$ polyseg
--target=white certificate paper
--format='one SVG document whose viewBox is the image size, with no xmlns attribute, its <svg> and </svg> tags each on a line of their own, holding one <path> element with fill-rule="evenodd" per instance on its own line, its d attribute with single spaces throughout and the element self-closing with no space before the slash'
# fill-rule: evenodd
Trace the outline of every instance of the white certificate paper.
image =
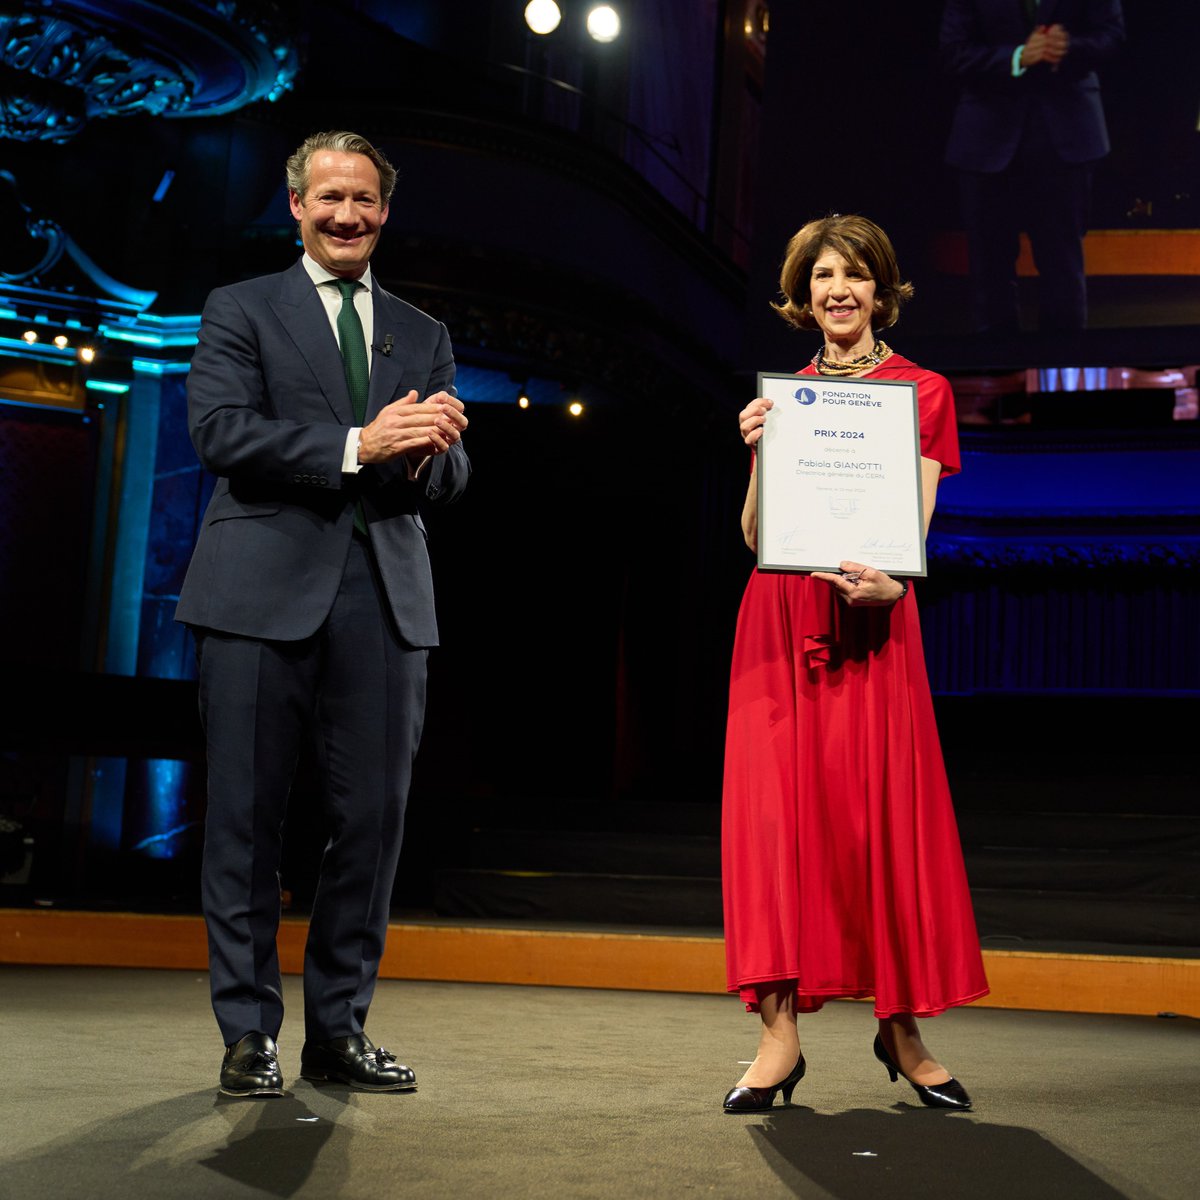
<svg viewBox="0 0 1200 1200">
<path fill-rule="evenodd" d="M 926 567 L 921 480 L 919 418 L 915 383 L 770 373 L 758 374 L 759 395 L 773 401 L 758 448 L 758 567 L 768 571 L 839 570 L 841 561 L 852 560 L 900 576 L 926 576 Z"/>
</svg>

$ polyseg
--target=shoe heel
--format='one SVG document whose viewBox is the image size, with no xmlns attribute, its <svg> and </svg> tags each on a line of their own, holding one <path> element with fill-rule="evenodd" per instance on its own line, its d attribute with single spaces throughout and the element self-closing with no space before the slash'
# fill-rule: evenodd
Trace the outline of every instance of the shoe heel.
<svg viewBox="0 0 1200 1200">
<path fill-rule="evenodd" d="M 781 1091 L 784 1103 L 790 1105 L 794 1089 L 806 1073 L 806 1063 L 801 1053 L 796 1066 L 790 1076 L 781 1083 Z"/>
<path fill-rule="evenodd" d="M 884 1047 L 880 1036 L 876 1035 L 873 1045 L 873 1052 L 878 1061 L 883 1065 L 893 1083 L 898 1081 L 898 1069 Z"/>
</svg>

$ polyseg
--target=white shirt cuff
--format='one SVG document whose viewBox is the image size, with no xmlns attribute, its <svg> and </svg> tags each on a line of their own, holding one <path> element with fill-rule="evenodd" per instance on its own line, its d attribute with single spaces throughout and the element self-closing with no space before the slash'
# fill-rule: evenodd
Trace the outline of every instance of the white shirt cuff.
<svg viewBox="0 0 1200 1200">
<path fill-rule="evenodd" d="M 343 454 L 342 469 L 343 474 L 356 474 L 361 471 L 362 465 L 358 460 L 358 451 L 359 441 L 362 431 L 361 427 L 351 427 L 348 432 Z"/>
<path fill-rule="evenodd" d="M 1020 59 L 1024 46 L 1019 44 L 1013 52 L 1012 61 L 1012 77 L 1018 77 L 1024 74 L 1026 69 L 1020 66 Z"/>
<path fill-rule="evenodd" d="M 358 461 L 358 448 L 362 429 L 358 427 L 351 427 L 348 432 L 343 454 L 342 469 L 343 474 L 356 474 L 360 472 L 363 464 Z M 414 465 L 410 459 L 405 460 L 408 480 L 414 482 L 432 459 L 433 455 L 428 455 L 418 464 Z"/>
</svg>

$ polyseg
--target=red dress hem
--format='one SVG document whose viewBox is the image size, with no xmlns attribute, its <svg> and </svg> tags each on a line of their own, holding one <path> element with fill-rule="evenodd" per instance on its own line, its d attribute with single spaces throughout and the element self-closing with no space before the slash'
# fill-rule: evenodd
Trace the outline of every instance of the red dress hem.
<svg viewBox="0 0 1200 1200">
<path fill-rule="evenodd" d="M 827 1000 L 862 1000 L 875 998 L 874 990 L 863 988 L 839 988 L 826 991 L 796 991 L 796 1012 L 801 1013 L 813 1013 L 821 1010 Z M 883 1009 L 876 1005 L 873 1013 L 879 1020 L 898 1013 L 909 1013 L 914 1017 L 923 1019 L 940 1015 L 952 1008 L 971 1004 L 990 994 L 990 988 L 986 986 L 971 994 L 947 1001 L 935 1007 L 893 1006 Z M 774 977 L 733 986 L 727 990 L 731 993 L 737 992 L 748 1013 L 760 1012 L 755 985 L 771 983 L 785 983 L 795 975 L 778 978 Z"/>
</svg>

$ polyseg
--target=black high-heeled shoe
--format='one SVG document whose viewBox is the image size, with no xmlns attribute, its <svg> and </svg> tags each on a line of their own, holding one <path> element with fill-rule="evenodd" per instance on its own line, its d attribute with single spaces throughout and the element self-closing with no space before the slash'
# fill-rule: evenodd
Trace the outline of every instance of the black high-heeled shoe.
<svg viewBox="0 0 1200 1200">
<path fill-rule="evenodd" d="M 739 1086 L 732 1089 L 726 1096 L 723 1103 L 723 1110 L 728 1113 L 751 1113 L 767 1111 L 773 1107 L 776 1093 L 782 1091 L 784 1103 L 789 1105 L 796 1084 L 802 1079 L 806 1071 L 806 1062 L 801 1052 L 795 1066 L 788 1076 L 779 1083 L 769 1087 L 755 1087 Z"/>
<path fill-rule="evenodd" d="M 953 1077 L 943 1083 L 928 1085 L 918 1084 L 905 1075 L 893 1061 L 882 1043 L 881 1037 L 877 1034 L 874 1041 L 874 1055 L 885 1067 L 892 1082 L 896 1082 L 899 1076 L 903 1076 L 918 1095 L 922 1103 L 928 1107 L 967 1110 L 972 1109 L 972 1101 L 963 1086 Z"/>
</svg>

